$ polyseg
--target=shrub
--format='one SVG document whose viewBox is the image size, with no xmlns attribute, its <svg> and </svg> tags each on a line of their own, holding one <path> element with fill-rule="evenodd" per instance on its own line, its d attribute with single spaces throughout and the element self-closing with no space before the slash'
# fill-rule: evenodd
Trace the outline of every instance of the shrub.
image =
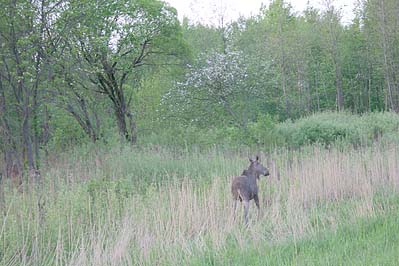
<svg viewBox="0 0 399 266">
<path fill-rule="evenodd" d="M 348 113 L 325 112 L 302 118 L 294 122 L 288 121 L 278 124 L 276 128 L 277 134 L 281 136 L 285 145 L 298 147 L 303 145 L 316 143 L 328 145 L 338 141 L 353 145 L 366 144 L 371 144 L 377 138 L 398 133 L 399 123 L 399 115 L 392 113 L 385 112 L 377 113 L 369 113 L 361 116 Z"/>
<path fill-rule="evenodd" d="M 184 147 L 210 147 L 215 145 L 232 147 L 241 145 L 262 147 L 268 149 L 278 146 L 299 147 L 306 145 L 317 143 L 326 146 L 339 142 L 343 144 L 360 145 L 369 145 L 377 139 L 384 139 L 390 141 L 399 141 L 399 115 L 394 113 L 386 112 L 370 113 L 359 115 L 343 112 L 339 113 L 335 112 L 325 112 L 319 113 L 293 121 L 289 120 L 278 123 L 276 118 L 269 115 L 260 115 L 256 121 L 249 123 L 247 129 L 244 129 L 233 126 L 224 126 L 208 128 L 200 128 L 192 125 L 188 126 L 178 126 L 149 134 L 139 137 L 140 144 L 151 144 Z"/>
</svg>

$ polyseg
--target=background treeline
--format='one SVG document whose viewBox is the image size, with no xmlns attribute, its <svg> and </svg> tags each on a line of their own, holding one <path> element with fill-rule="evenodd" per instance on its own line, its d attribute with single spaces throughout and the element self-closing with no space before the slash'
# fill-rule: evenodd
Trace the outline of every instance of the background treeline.
<svg viewBox="0 0 399 266">
<path fill-rule="evenodd" d="M 3 157 L 1 171 L 4 176 L 20 176 L 24 173 L 39 178 L 39 169 L 49 156 L 74 145 L 99 141 L 112 145 L 118 143 L 180 145 L 228 143 L 299 146 L 303 144 L 317 142 L 328 144 L 338 139 L 349 139 L 352 144 L 361 144 L 387 133 L 393 136 L 398 127 L 398 116 L 392 113 L 363 115 L 361 119 L 350 114 L 383 111 L 399 112 L 399 3 L 395 0 L 363 0 L 358 2 L 353 21 L 345 26 L 341 21 L 342 14 L 333 5 L 331 1 L 325 1 L 323 9 L 319 10 L 310 6 L 301 14 L 294 13 L 290 5 L 283 1 L 277 0 L 262 8 L 255 16 L 229 23 L 219 14 L 220 23 L 216 25 L 193 24 L 186 19 L 180 24 L 174 8 L 163 2 L 154 0 L 118 1 L 24 0 L 12 1 L 0 0 L 0 152 Z M 318 112 L 344 110 L 348 113 L 326 113 L 299 120 L 295 123 L 290 121 Z"/>
</svg>

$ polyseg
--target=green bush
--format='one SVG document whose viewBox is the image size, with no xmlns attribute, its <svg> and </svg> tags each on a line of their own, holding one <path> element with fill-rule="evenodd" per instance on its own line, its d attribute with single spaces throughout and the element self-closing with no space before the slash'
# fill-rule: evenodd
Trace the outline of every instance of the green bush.
<svg viewBox="0 0 399 266">
<path fill-rule="evenodd" d="M 352 126 L 354 120 L 350 115 L 333 113 L 323 113 L 300 119 L 294 123 L 290 121 L 280 124 L 277 129 L 278 134 L 284 138 L 284 143 L 289 146 L 300 146 L 308 144 L 318 143 L 326 145 L 330 144 L 338 140 L 350 139 L 354 142 L 358 142 L 357 136 L 359 136 L 358 129 Z"/>
<path fill-rule="evenodd" d="M 385 112 L 379 112 L 377 113 L 370 113 L 363 116 L 362 117 L 361 121 L 363 125 L 362 127 L 365 133 L 365 137 L 369 140 L 374 140 L 382 137 L 388 135 L 394 135 L 398 136 L 399 122 L 399 115 L 395 113 Z"/>
<path fill-rule="evenodd" d="M 399 114 L 387 112 L 369 113 L 358 115 L 345 112 L 324 112 L 319 113 L 293 121 L 289 120 L 278 123 L 276 118 L 269 115 L 262 115 L 258 116 L 257 120 L 249 123 L 246 129 L 236 127 L 232 125 L 209 128 L 201 128 L 194 126 L 178 126 L 149 134 L 144 135 L 139 137 L 140 144 L 185 147 L 211 147 L 215 145 L 233 147 L 244 146 L 261 146 L 266 149 L 271 149 L 277 146 L 298 147 L 315 143 L 326 146 L 339 142 L 339 143 L 355 145 L 369 145 L 376 140 L 399 141 Z"/>
<path fill-rule="evenodd" d="M 376 138 L 380 138 L 384 136 L 397 135 L 399 124 L 399 115 L 392 113 L 370 113 L 362 115 L 356 115 L 348 113 L 325 112 L 302 118 L 294 122 L 288 121 L 278 124 L 276 128 L 276 133 L 283 138 L 283 143 L 287 146 L 291 146 L 298 147 L 304 145 L 316 143 L 327 145 L 334 143 L 338 141 L 353 145 L 366 144 L 371 144 Z"/>
<path fill-rule="evenodd" d="M 49 147 L 54 150 L 62 150 L 68 147 L 77 145 L 81 145 L 81 144 L 89 141 L 89 139 L 77 122 L 70 116 L 65 113 L 58 111 L 60 110 L 54 109 L 55 114 L 51 121 L 50 127 L 54 130 L 51 132 L 52 136 L 49 143 Z"/>
<path fill-rule="evenodd" d="M 249 132 L 252 137 L 251 139 L 253 143 L 267 147 L 272 147 L 276 145 L 281 144 L 282 140 L 281 136 L 276 132 L 277 122 L 275 118 L 269 115 L 260 115 L 255 123 L 250 123 L 248 127 Z"/>
</svg>

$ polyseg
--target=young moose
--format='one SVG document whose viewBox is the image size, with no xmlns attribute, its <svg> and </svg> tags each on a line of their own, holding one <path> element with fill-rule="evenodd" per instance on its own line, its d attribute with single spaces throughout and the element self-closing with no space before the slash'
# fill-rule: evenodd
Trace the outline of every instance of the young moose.
<svg viewBox="0 0 399 266">
<path fill-rule="evenodd" d="M 256 159 L 250 158 L 250 165 L 248 169 L 244 170 L 241 176 L 238 176 L 233 179 L 232 184 L 231 190 L 233 195 L 234 203 L 234 216 L 236 213 L 237 201 L 240 200 L 244 205 L 244 214 L 245 224 L 248 225 L 248 217 L 249 201 L 253 199 L 254 200 L 258 210 L 258 216 L 260 210 L 258 192 L 257 179 L 259 179 L 260 175 L 268 176 L 270 171 L 262 165 L 259 160 L 259 156 L 256 156 Z"/>
</svg>

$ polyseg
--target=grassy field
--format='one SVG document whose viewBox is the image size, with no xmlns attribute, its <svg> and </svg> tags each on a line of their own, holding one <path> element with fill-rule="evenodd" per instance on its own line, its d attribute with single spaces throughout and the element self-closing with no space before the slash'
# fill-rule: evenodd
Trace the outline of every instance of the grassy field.
<svg viewBox="0 0 399 266">
<path fill-rule="evenodd" d="M 340 225 L 336 230 L 326 229 L 298 240 L 289 240 L 285 242 L 277 244 L 272 244 L 265 242 L 258 245 L 250 245 L 245 249 L 241 249 L 237 245 L 231 244 L 224 250 L 220 252 L 209 251 L 207 254 L 199 256 L 192 260 L 192 265 L 397 265 L 399 258 L 399 236 L 397 233 L 399 229 L 399 216 L 397 212 L 390 212 L 365 218 L 359 218 L 356 222 Z M 391 204 L 398 204 L 397 199 L 395 199 Z"/>
<path fill-rule="evenodd" d="M 364 148 L 326 148 L 310 146 L 297 150 L 278 150 L 262 156 L 264 164 L 270 168 L 271 176 L 260 180 L 262 214 L 258 221 L 253 202 L 250 211 L 250 224 L 248 228 L 243 225 L 241 208 L 237 220 L 233 220 L 230 180 L 248 165 L 247 156 L 255 151 L 213 148 L 205 151 L 164 149 L 159 147 L 137 149 L 125 148 L 120 149 L 81 148 L 50 160 L 45 168 L 41 187 L 26 184 L 21 193 L 5 184 L 2 190 L 0 260 L 3 265 L 244 265 L 396 265 L 399 258 L 399 203 L 399 146 L 377 144 Z"/>
</svg>

